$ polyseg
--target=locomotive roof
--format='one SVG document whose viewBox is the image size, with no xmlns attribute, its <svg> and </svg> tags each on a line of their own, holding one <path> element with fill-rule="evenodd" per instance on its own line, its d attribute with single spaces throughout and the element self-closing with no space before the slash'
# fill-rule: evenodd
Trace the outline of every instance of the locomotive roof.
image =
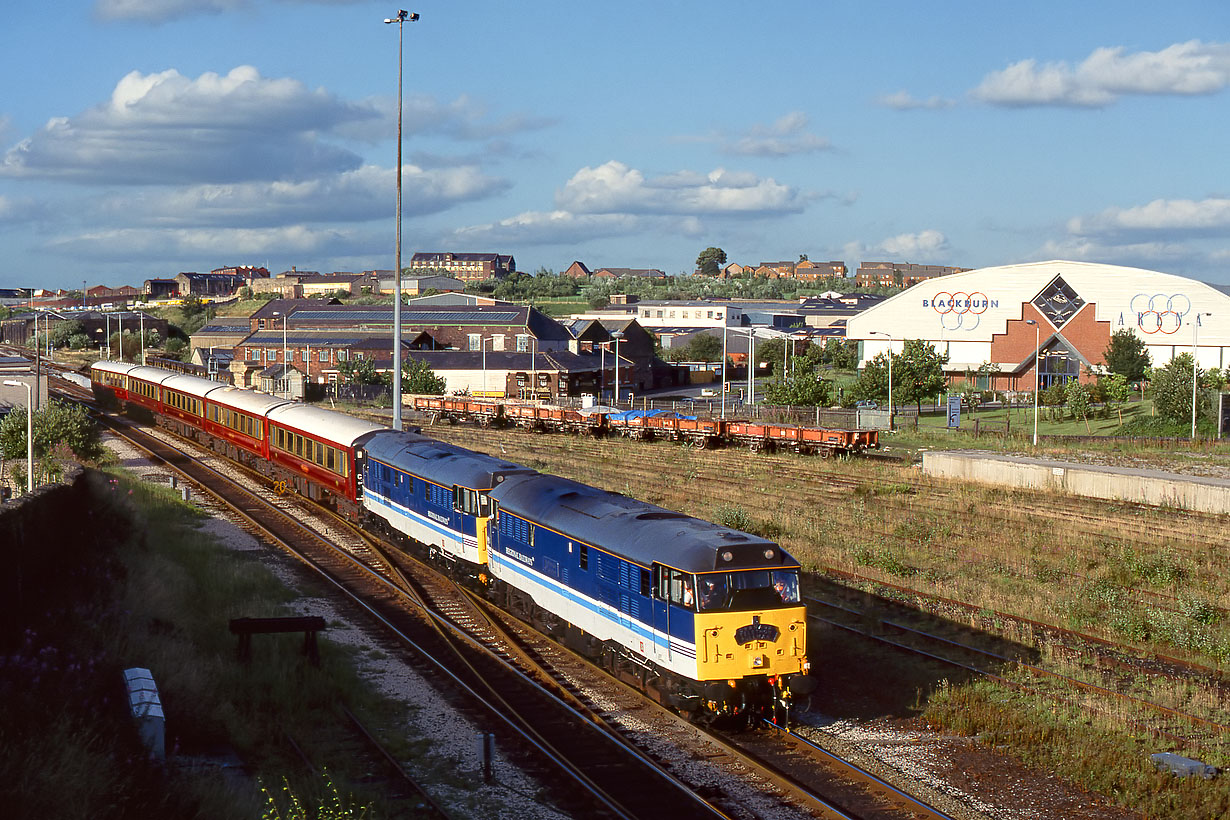
<svg viewBox="0 0 1230 820">
<path fill-rule="evenodd" d="M 538 474 L 511 478 L 491 492 L 501 509 L 585 543 L 605 550 L 646 567 L 656 562 L 689 572 L 709 572 L 722 570 L 795 565 L 794 559 L 772 541 L 556 476 Z"/>
<path fill-rule="evenodd" d="M 475 452 L 414 433 L 393 431 L 389 430 L 372 437 L 365 446 L 369 458 L 374 458 L 417 476 L 444 486 L 457 484 L 470 489 L 483 490 L 490 489 L 511 475 L 535 473 L 532 469 L 506 460 Z"/>
<path fill-rule="evenodd" d="M 271 409 L 268 413 L 269 422 L 349 448 L 354 446 L 356 441 L 367 434 L 384 430 L 383 426 L 340 413 L 294 402 L 290 402 Z"/>
</svg>

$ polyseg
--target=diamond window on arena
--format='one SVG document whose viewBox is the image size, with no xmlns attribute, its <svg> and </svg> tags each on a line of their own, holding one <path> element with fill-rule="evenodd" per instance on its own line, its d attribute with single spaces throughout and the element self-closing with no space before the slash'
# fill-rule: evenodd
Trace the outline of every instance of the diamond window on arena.
<svg viewBox="0 0 1230 820">
<path fill-rule="evenodd" d="M 1062 276 L 1056 276 L 1031 302 L 1057 328 L 1061 327 L 1067 321 L 1085 305 L 1085 301 L 1078 295 L 1074 289 L 1063 280 Z"/>
</svg>

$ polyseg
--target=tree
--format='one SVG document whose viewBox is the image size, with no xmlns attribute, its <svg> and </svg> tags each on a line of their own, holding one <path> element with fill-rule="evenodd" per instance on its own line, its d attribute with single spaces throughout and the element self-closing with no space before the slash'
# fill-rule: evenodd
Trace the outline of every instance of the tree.
<svg viewBox="0 0 1230 820">
<path fill-rule="evenodd" d="M 410 358 L 403 366 L 402 375 L 402 388 L 404 393 L 426 395 L 441 395 L 445 392 L 446 382 L 444 378 L 437 376 L 426 362 Z"/>
<path fill-rule="evenodd" d="M 1151 391 L 1158 414 L 1171 421 L 1182 422 L 1190 420 L 1192 414 L 1193 360 L 1191 353 L 1183 353 L 1173 358 L 1164 368 L 1154 369 L 1150 383 Z M 1197 415 L 1204 411 L 1206 397 L 1204 392 L 1197 392 Z M 1197 366 L 1196 373 L 1197 384 L 1200 383 L 1202 371 Z"/>
<path fill-rule="evenodd" d="M 703 275 L 716 277 L 720 271 L 720 267 L 725 264 L 727 260 L 727 256 L 724 250 L 716 247 L 710 246 L 699 254 L 696 263 L 697 267 Z"/>
<path fill-rule="evenodd" d="M 1150 364 L 1150 355 L 1147 350 L 1144 341 L 1128 327 L 1115 332 L 1111 337 L 1109 344 L 1103 355 L 1107 367 L 1111 372 L 1121 374 L 1129 381 L 1139 381 Z"/>
<path fill-rule="evenodd" d="M 1067 408 L 1073 416 L 1086 422 L 1087 432 L 1091 432 L 1088 417 L 1092 406 L 1091 393 L 1089 387 L 1077 381 L 1073 381 L 1068 386 L 1066 393 Z"/>
<path fill-rule="evenodd" d="M 776 379 L 766 384 L 764 390 L 765 401 L 771 404 L 795 406 L 828 406 L 831 402 L 832 383 L 812 371 L 798 370 L 785 379 Z"/>
<path fill-rule="evenodd" d="M 390 383 L 389 378 L 377 373 L 374 359 L 362 358 L 364 359 L 352 359 L 339 363 L 338 368 L 339 374 L 345 383 L 356 385 L 374 385 L 384 383 Z"/>
<path fill-rule="evenodd" d="M 34 438 L 33 451 L 36 462 L 43 462 L 44 472 L 58 473 L 58 465 L 51 465 L 49 461 L 62 461 L 67 454 L 63 452 L 65 448 L 80 459 L 92 460 L 98 458 L 101 453 L 98 430 L 82 406 L 53 401 L 35 413 L 33 419 Z M 0 423 L 0 453 L 6 458 L 25 458 L 27 451 L 26 440 L 28 419 L 26 412 L 11 412 Z"/>
<path fill-rule="evenodd" d="M 905 341 L 902 353 L 893 358 L 893 396 L 896 403 L 914 402 L 920 410 L 923 399 L 934 399 L 948 386 L 944 368 L 949 359 L 947 354 L 941 356 L 932 344 L 916 339 Z"/>
<path fill-rule="evenodd" d="M 711 362 L 720 360 L 722 356 L 722 342 L 717 336 L 707 333 L 699 333 L 690 340 L 686 348 L 688 352 L 688 359 L 692 361 L 702 361 Z"/>
<path fill-rule="evenodd" d="M 1123 424 L 1121 404 L 1127 401 L 1130 395 L 1130 386 L 1127 380 L 1122 374 L 1114 373 L 1104 377 L 1100 381 L 1108 406 L 1118 411 L 1120 424 Z"/>
<path fill-rule="evenodd" d="M 871 400 L 887 404 L 889 382 L 888 373 L 889 363 L 888 354 L 881 353 L 866 363 L 852 391 L 851 400 Z"/>
<path fill-rule="evenodd" d="M 831 338 L 825 341 L 821 362 L 840 370 L 856 370 L 858 359 L 858 351 L 856 342 Z"/>
</svg>

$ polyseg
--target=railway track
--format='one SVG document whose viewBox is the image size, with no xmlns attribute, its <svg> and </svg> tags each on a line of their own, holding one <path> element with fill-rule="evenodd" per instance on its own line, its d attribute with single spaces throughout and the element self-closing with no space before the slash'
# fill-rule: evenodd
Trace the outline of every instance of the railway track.
<svg viewBox="0 0 1230 820">
<path fill-rule="evenodd" d="M 664 798 L 663 788 L 628 795 L 628 782 L 656 782 L 613 763 L 609 746 L 622 747 L 668 782 L 673 778 L 666 767 L 637 751 L 622 731 L 609 724 L 606 715 L 642 712 L 646 704 L 642 697 L 615 710 L 594 704 L 587 687 L 575 684 L 568 676 L 554 672 L 541 658 L 559 653 L 561 648 L 523 627 L 497 623 L 507 615 L 485 611 L 482 601 L 442 576 L 425 583 L 422 571 L 408 574 L 406 560 L 353 527 L 340 549 L 326 550 L 327 558 L 305 555 L 299 542 L 321 544 L 349 527 L 336 520 L 324 526 L 331 535 L 305 534 L 302 518 L 285 509 L 262 513 L 260 493 L 237 497 L 200 473 L 212 456 L 163 453 L 169 463 L 194 475 L 192 479 L 244 516 L 252 526 L 269 531 L 287 547 L 296 550 L 303 561 L 315 565 L 342 564 L 331 571 L 334 576 L 358 576 L 360 586 L 379 588 L 377 609 L 388 609 L 389 599 L 410 597 L 433 614 L 427 619 L 444 643 L 437 645 L 416 634 L 416 652 L 438 658 L 453 654 L 471 674 L 454 669 L 448 673 L 456 684 L 496 702 L 496 709 L 520 724 L 518 731 L 528 745 L 551 760 L 553 765 L 571 769 L 573 777 L 584 783 L 596 804 L 594 816 L 657 817 L 665 810 L 678 817 L 754 817 L 736 804 L 723 809 L 721 800 L 702 798 L 684 788 L 678 806 Z M 853 811 L 821 798 L 800 781 L 776 775 L 754 760 L 746 759 L 730 745 L 721 754 L 743 758 L 740 765 L 757 770 L 815 816 L 839 818 L 897 817 L 901 791 L 885 782 L 873 791 L 868 781 L 850 793 L 861 794 Z M 549 680 L 548 688 L 510 686 L 499 669 L 516 666 L 531 677 Z M 458 645 L 458 632 L 497 650 L 477 653 L 478 661 Z M 917 800 L 910 816 L 941 818 L 947 816 Z M 559 719 L 560 702 L 568 702 L 574 721 Z M 595 725 L 607 740 L 580 739 Z M 830 771 L 822 780 L 831 783 L 841 779 Z M 589 747 L 578 754 L 576 746 Z M 688 731 L 677 723 L 676 731 Z"/>
<path fill-rule="evenodd" d="M 690 480 L 706 486 L 705 497 L 749 501 L 749 487 L 773 486 L 773 493 L 759 509 L 772 515 L 774 506 L 822 511 L 848 505 L 856 498 L 869 499 L 859 533 L 865 539 L 877 538 L 887 545 L 929 549 L 948 571 L 955 565 L 996 567 L 996 571 L 1031 579 L 1041 570 L 1058 579 L 1093 585 L 1098 579 L 1064 568 L 1062 561 L 1095 564 L 1110 548 L 1145 557 L 1176 544 L 1174 559 L 1192 567 L 1189 586 L 1203 586 L 1207 552 L 1211 547 L 1230 547 L 1230 541 L 1209 544 L 1201 534 L 1223 530 L 1217 516 L 1158 509 L 1128 502 L 1104 505 L 1107 530 L 1065 524 L 1078 510 L 1085 521 L 1097 520 L 1081 500 L 1048 494 L 976 489 L 977 502 L 971 502 L 971 491 L 956 484 L 897 472 L 881 480 L 861 475 L 845 475 L 827 465 L 806 462 L 806 468 L 814 479 L 799 487 L 800 460 L 789 456 L 759 456 L 755 461 L 757 474 L 754 478 L 743 462 L 715 453 L 687 453 L 685 472 Z M 572 441 L 565 451 L 578 476 L 588 468 L 587 479 L 658 502 L 654 489 L 669 484 L 679 476 L 661 467 L 661 461 L 621 457 L 610 443 L 581 440 Z M 980 540 L 993 540 L 1005 525 L 1020 528 L 1017 537 L 1039 541 L 1042 556 L 1050 549 L 1055 564 L 1041 569 L 1032 565 L 1006 566 L 998 558 L 968 545 Z M 1184 603 L 1175 594 L 1124 584 L 1121 592 L 1157 609 L 1177 612 Z M 492 447 L 492 433 L 444 427 L 432 429 L 449 439 L 478 450 Z M 821 569 L 871 583 L 886 582 L 881 576 L 831 564 Z M 553 442 L 528 435 L 538 453 L 561 451 Z M 501 435 L 519 450 L 526 446 L 527 435 L 506 431 Z M 1210 601 L 1207 606 L 1214 614 L 1230 616 L 1230 609 Z M 624 444 L 624 453 L 634 455 L 636 444 Z M 886 523 L 877 529 L 876 522 L 905 521 L 907 526 Z M 1205 556 L 1197 555 L 1193 543 L 1200 543 Z M 1209 577 L 1210 587 L 1221 579 Z M 704 510 L 686 510 L 704 516 Z"/>
<path fill-rule="evenodd" d="M 1121 719 L 1134 728 L 1192 749 L 1203 749 L 1227 738 L 1230 726 L 1184 710 L 1148 700 L 1117 689 L 1053 671 L 1019 656 L 990 650 L 832 601 L 810 598 L 807 603 L 815 608 L 808 614 L 811 619 L 902 651 L 992 680 L 1006 687 L 1040 696 L 1049 700 L 1097 712 L 1108 718 Z M 822 610 L 830 614 L 820 615 L 815 610 Z"/>
<path fill-rule="evenodd" d="M 355 550 L 335 547 L 328 539 L 179 450 L 130 428 L 124 436 L 186 476 L 236 514 L 330 582 L 334 590 L 378 620 L 398 642 L 435 668 L 434 674 L 449 682 L 448 689 L 470 695 L 460 707 L 489 721 L 505 724 L 501 734 L 523 748 L 518 754 L 534 757 L 540 770 L 552 770 L 560 787 L 554 795 L 567 812 L 585 812 L 594 817 L 651 818 L 664 806 L 677 818 L 729 816 L 679 781 L 668 778 L 633 749 L 621 745 L 579 715 L 563 708 L 550 693 L 531 683 L 495 654 L 479 650 L 470 642 L 454 640 L 457 633 L 439 628 L 439 623 L 409 602 L 395 573 L 371 552 L 371 563 L 355 556 Z M 627 783 L 656 783 L 652 789 L 628 790 Z"/>
</svg>

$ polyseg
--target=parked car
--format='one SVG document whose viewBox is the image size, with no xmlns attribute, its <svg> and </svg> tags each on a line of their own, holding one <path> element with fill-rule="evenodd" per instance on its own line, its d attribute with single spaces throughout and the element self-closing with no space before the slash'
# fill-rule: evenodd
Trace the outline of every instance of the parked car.
<svg viewBox="0 0 1230 820">
<path fill-rule="evenodd" d="M 855 409 L 874 410 L 879 408 L 876 402 L 869 400 L 861 400 L 855 403 Z"/>
</svg>

